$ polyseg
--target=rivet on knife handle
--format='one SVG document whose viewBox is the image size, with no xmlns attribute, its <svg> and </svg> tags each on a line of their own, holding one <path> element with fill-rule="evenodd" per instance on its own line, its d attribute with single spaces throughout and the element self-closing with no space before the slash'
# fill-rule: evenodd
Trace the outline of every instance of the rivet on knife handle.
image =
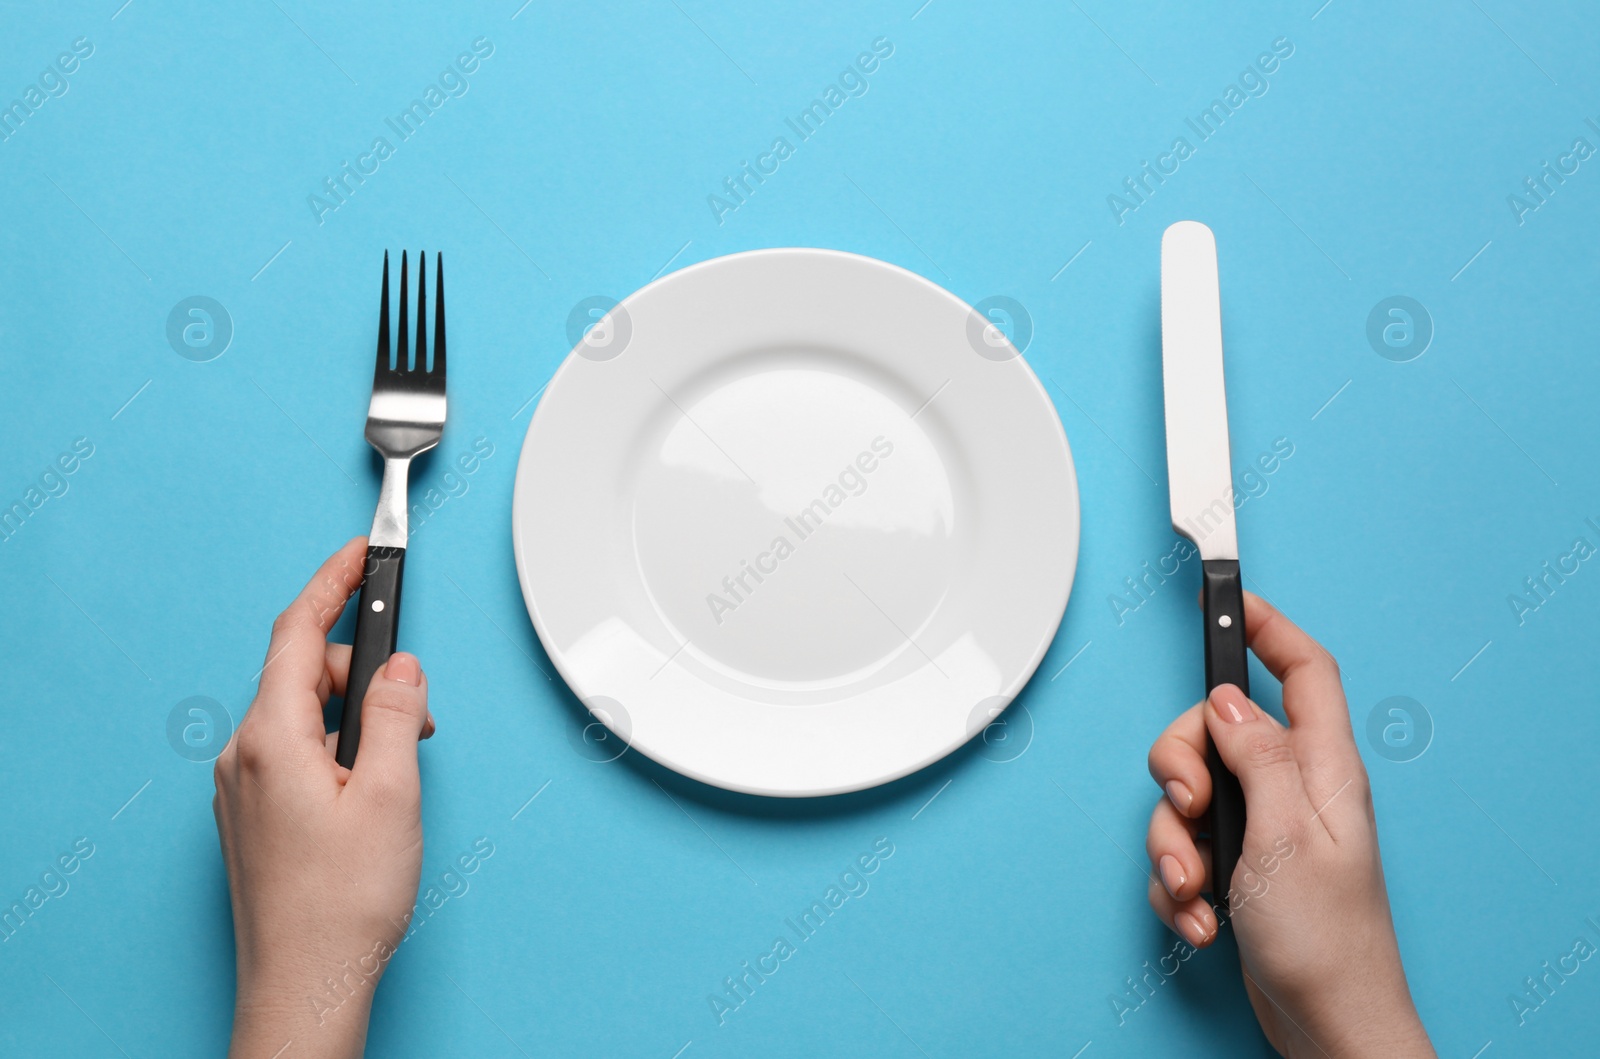
<svg viewBox="0 0 1600 1059">
<path fill-rule="evenodd" d="M 1207 694 L 1221 684 L 1233 684 L 1249 695 L 1241 575 L 1238 560 L 1205 560 L 1203 564 L 1203 609 L 1205 628 L 1205 665 Z M 1209 818 L 1213 863 L 1213 892 L 1219 904 L 1227 905 L 1232 874 L 1241 857 L 1245 828 L 1245 801 L 1239 781 L 1223 764 L 1214 745 L 1208 739 L 1207 762 L 1213 789 Z"/>
</svg>

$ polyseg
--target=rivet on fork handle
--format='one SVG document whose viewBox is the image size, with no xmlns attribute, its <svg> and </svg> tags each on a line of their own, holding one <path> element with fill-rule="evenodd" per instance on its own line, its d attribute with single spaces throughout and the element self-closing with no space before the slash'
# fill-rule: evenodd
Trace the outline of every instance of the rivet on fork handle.
<svg viewBox="0 0 1600 1059">
<path fill-rule="evenodd" d="M 356 634 L 352 652 L 336 757 L 338 764 L 353 768 L 361 732 L 361 705 L 374 674 L 383 668 L 396 649 L 405 556 L 405 548 L 377 546 L 368 548 L 364 581 L 360 592 Z"/>
</svg>

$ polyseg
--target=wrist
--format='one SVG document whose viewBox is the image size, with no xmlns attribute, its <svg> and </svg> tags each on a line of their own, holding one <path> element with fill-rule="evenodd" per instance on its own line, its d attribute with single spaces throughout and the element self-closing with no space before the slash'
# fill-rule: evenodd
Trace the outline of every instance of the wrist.
<svg viewBox="0 0 1600 1059">
<path fill-rule="evenodd" d="M 334 975 L 289 972 L 241 973 L 236 999 L 230 1059 L 273 1059 L 292 1041 L 292 1055 L 320 1059 L 358 1059 L 363 1054 L 375 980 L 349 974 L 342 979 Z"/>
<path fill-rule="evenodd" d="M 1435 1052 L 1402 980 L 1398 998 L 1392 995 L 1382 1000 L 1370 998 L 1308 1016 L 1304 1025 L 1295 1027 L 1299 1032 L 1291 1032 L 1288 1053 L 1290 1059 L 1435 1059 Z"/>
</svg>

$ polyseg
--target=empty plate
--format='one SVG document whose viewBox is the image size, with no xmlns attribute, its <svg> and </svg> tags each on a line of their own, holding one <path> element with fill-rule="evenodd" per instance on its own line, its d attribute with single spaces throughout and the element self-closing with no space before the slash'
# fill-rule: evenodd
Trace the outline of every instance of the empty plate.
<svg viewBox="0 0 1600 1059">
<path fill-rule="evenodd" d="M 776 249 L 719 257 L 656 280 L 595 320 L 549 383 L 530 423 L 517 472 L 513 509 L 515 560 L 529 612 L 548 656 L 598 723 L 588 729 L 616 754 L 629 747 L 687 776 L 731 790 L 775 796 L 815 796 L 858 790 L 898 778 L 943 757 L 988 725 L 1029 679 L 1054 636 L 1068 599 L 1079 541 L 1078 495 L 1068 443 L 1051 401 L 1002 328 L 928 280 L 879 260 L 819 249 Z"/>
</svg>

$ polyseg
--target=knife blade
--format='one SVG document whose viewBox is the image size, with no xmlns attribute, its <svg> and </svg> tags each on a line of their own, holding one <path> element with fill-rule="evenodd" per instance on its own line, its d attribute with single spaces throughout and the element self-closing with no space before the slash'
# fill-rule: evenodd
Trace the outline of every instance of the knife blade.
<svg viewBox="0 0 1600 1059">
<path fill-rule="evenodd" d="M 1165 229 L 1161 252 L 1161 297 L 1164 401 L 1171 518 L 1175 532 L 1193 542 L 1201 557 L 1206 692 L 1230 682 L 1249 695 L 1241 572 L 1239 565 L 1224 375 L 1218 271 L 1214 233 L 1198 221 L 1181 221 Z M 1208 740 L 1207 761 L 1214 789 L 1208 815 L 1213 857 L 1210 888 L 1220 905 L 1227 905 L 1232 876 L 1241 856 L 1246 819 L 1243 791 Z"/>
</svg>

